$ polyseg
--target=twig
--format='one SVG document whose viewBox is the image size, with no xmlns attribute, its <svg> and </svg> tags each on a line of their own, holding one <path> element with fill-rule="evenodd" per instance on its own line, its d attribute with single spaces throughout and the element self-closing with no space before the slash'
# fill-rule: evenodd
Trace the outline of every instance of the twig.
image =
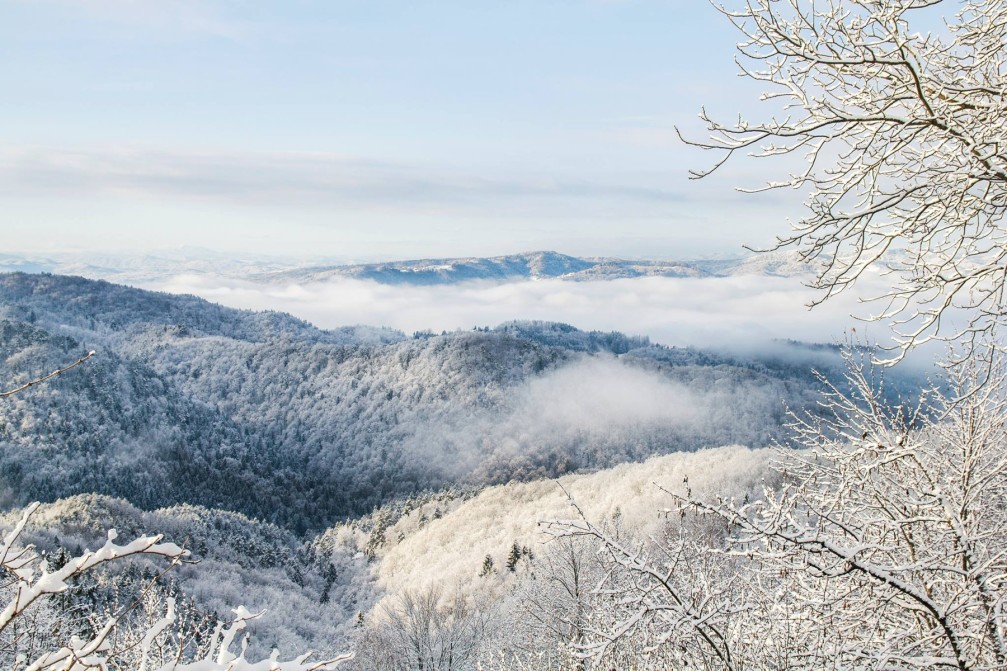
<svg viewBox="0 0 1007 671">
<path fill-rule="evenodd" d="M 96 353 L 93 349 L 85 356 L 79 359 L 75 362 L 16 388 L 5 392 L 0 392 L 0 398 L 5 398 L 23 391 L 34 385 L 44 382 L 67 371 L 78 366 L 92 358 Z"/>
</svg>

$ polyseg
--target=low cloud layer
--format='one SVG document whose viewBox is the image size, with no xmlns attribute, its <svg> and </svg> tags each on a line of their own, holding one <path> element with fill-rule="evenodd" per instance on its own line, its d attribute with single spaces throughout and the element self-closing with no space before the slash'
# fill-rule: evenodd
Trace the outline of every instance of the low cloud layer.
<svg viewBox="0 0 1007 671">
<path fill-rule="evenodd" d="M 324 328 L 358 324 L 391 327 L 409 333 L 422 330 L 445 331 L 495 325 L 511 320 L 541 320 L 565 322 L 585 330 L 617 330 L 628 334 L 649 336 L 656 342 L 672 345 L 721 345 L 740 346 L 783 338 L 815 342 L 835 342 L 853 327 L 870 336 L 872 331 L 849 315 L 869 315 L 866 305 L 858 305 L 853 295 L 843 295 L 809 312 L 806 305 L 816 294 L 795 278 L 746 275 L 724 278 L 637 278 L 602 282 L 534 281 L 501 284 L 479 283 L 428 287 L 390 286 L 368 281 L 343 279 L 313 284 L 268 285 L 203 275 L 182 275 L 147 286 L 175 293 L 190 293 L 231 307 L 282 310 Z"/>
</svg>

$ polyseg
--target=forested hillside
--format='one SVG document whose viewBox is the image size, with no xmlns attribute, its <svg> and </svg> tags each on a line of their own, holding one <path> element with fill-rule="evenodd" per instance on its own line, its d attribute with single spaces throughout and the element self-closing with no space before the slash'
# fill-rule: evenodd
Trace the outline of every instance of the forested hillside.
<svg viewBox="0 0 1007 671">
<path fill-rule="evenodd" d="M 180 566 L 147 588 L 159 569 L 153 561 L 98 572 L 59 598 L 62 611 L 91 613 L 88 623 L 59 615 L 60 636 L 89 631 L 143 593 L 140 607 L 128 617 L 154 621 L 173 598 L 182 630 L 193 632 L 191 655 L 235 603 L 268 613 L 251 625 L 254 655 L 266 655 L 272 646 L 334 654 L 355 646 L 361 655 L 355 669 L 379 663 L 369 656 L 389 649 L 386 611 L 425 594 L 430 606 L 465 627 L 479 625 L 478 655 L 489 663 L 497 650 L 557 644 L 540 631 L 518 628 L 536 574 L 555 570 L 556 551 L 537 545 L 535 508 L 557 515 L 567 506 L 551 478 L 573 473 L 590 512 L 612 521 L 625 512 L 627 532 L 645 522 L 646 514 L 619 501 L 632 501 L 655 477 L 674 480 L 691 471 L 695 483 L 720 483 L 725 491 L 748 491 L 763 471 L 765 456 L 739 448 L 641 462 L 656 456 L 726 445 L 766 446 L 785 434 L 786 408 L 816 412 L 820 388 L 813 367 L 838 380 L 841 363 L 836 347 L 782 342 L 753 353 L 656 346 L 643 336 L 581 331 L 566 324 L 520 321 L 437 335 L 358 326 L 326 331 L 284 314 L 230 310 L 194 297 L 160 294 L 68 276 L 0 274 L 0 378 L 14 388 L 95 350 L 96 356 L 70 373 L 7 398 L 0 416 L 0 469 L 9 525 L 30 500 L 53 501 L 35 514 L 26 539 L 43 551 L 51 567 L 101 543 L 106 529 L 115 527 L 125 538 L 157 533 L 184 544 L 201 564 Z M 909 378 L 898 374 L 892 392 Z"/>
<path fill-rule="evenodd" d="M 146 590 L 134 619 L 154 621 L 163 615 L 168 597 L 174 597 L 185 631 L 199 632 L 191 644 L 206 644 L 217 620 L 230 618 L 235 605 L 243 605 L 253 612 L 265 611 L 264 617 L 249 624 L 254 642 L 251 653 L 266 656 L 274 646 L 284 651 L 315 650 L 328 655 L 345 648 L 358 613 L 368 611 L 380 595 L 366 559 L 355 546 L 329 546 L 324 556 L 286 530 L 235 513 L 186 504 L 144 512 L 124 500 L 95 495 L 78 495 L 43 506 L 34 516 L 24 539 L 49 558 L 49 570 L 57 568 L 70 556 L 102 546 L 108 529 L 115 529 L 122 537 L 133 538 L 145 533 L 160 534 L 184 544 L 198 564 L 180 566 L 151 582 L 164 568 L 160 562 L 145 560 L 110 566 L 76 582 L 68 592 L 59 596 L 62 627 L 84 631 L 103 623 L 104 618 L 127 607 Z M 20 509 L 0 518 L 0 524 L 11 525 L 20 515 Z M 89 613 L 92 619 L 82 621 L 76 613 Z"/>
<path fill-rule="evenodd" d="M 102 569 L 78 581 L 54 603 L 60 630 L 85 632 L 138 599 L 124 629 L 157 620 L 172 597 L 192 653 L 208 639 L 217 618 L 228 618 L 235 603 L 266 613 L 250 624 L 252 656 L 265 656 L 274 647 L 284 651 L 313 649 L 327 656 L 356 645 L 359 661 L 350 668 L 370 669 L 377 650 L 373 639 L 383 625 L 382 612 L 408 594 L 434 593 L 440 605 L 459 597 L 476 608 L 465 611 L 483 619 L 476 656 L 490 664 L 501 650 L 538 644 L 549 659 L 562 652 L 559 640 L 538 640 L 543 634 L 522 611 L 529 606 L 526 591 L 540 589 L 535 580 L 551 589 L 560 546 L 546 542 L 537 525 L 542 518 L 565 518 L 575 513 L 563 491 L 568 491 L 590 517 L 617 522 L 624 533 L 638 535 L 659 532 L 666 522 L 651 513 L 667 498 L 655 483 L 673 486 L 688 474 L 696 491 L 741 494 L 752 490 L 765 474 L 768 454 L 735 446 L 686 454 L 675 454 L 584 475 L 567 475 L 559 482 L 510 483 L 480 490 L 448 490 L 398 501 L 350 523 L 336 525 L 309 539 L 299 539 L 289 531 L 236 513 L 185 504 L 145 512 L 126 501 L 99 495 L 77 495 L 40 507 L 23 537 L 45 556 L 52 571 L 68 558 L 102 545 L 109 528 L 128 539 L 155 532 L 185 544 L 199 564 L 180 566 L 154 580 L 164 567 L 159 562 L 143 559 Z M 0 525 L 11 526 L 22 512 L 15 510 L 0 517 Z M 32 612 L 34 618 L 45 618 L 50 611 Z M 513 547 L 525 548 L 515 558 Z M 592 599 L 583 593 L 584 608 Z"/>
<path fill-rule="evenodd" d="M 563 324 L 519 323 L 445 334 L 404 334 L 361 326 L 325 332 L 284 314 L 231 310 L 191 297 L 153 293 L 96 281 L 48 275 L 0 275 L 0 378 L 13 385 L 50 370 L 93 348 L 97 358 L 71 375 L 7 400 L 0 432 L 0 466 L 7 475 L 5 502 L 15 504 L 85 493 L 101 493 L 123 498 L 145 509 L 187 503 L 236 511 L 300 532 L 319 529 L 402 496 L 455 483 L 486 484 L 599 468 L 652 455 L 731 443 L 763 446 L 780 434 L 785 402 L 796 409 L 811 404 L 816 386 L 809 369 L 835 366 L 834 350 L 783 343 L 773 354 L 754 357 L 654 346 L 644 338 L 582 332 Z"/>
</svg>

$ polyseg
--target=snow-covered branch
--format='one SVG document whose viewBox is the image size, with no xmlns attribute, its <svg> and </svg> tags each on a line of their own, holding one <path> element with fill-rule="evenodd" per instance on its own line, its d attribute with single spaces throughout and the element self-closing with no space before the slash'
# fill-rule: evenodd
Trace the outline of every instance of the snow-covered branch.
<svg viewBox="0 0 1007 671">
<path fill-rule="evenodd" d="M 84 363 L 94 357 L 96 353 L 93 349 L 85 355 L 74 362 L 40 377 L 32 380 L 17 387 L 0 393 L 0 398 L 4 398 L 9 397 L 24 391 L 31 387 L 44 382 L 52 378 L 60 375 Z"/>
<path fill-rule="evenodd" d="M 883 402 L 872 368 L 851 352 L 847 393 L 829 386 L 820 415 L 795 419 L 795 444 L 780 449 L 777 465 L 779 484 L 741 502 L 695 496 L 684 482 L 684 491 L 667 490 L 672 499 L 666 535 L 636 544 L 614 537 L 583 518 L 549 525 L 552 535 L 592 537 L 610 561 L 610 573 L 595 592 L 613 598 L 608 612 L 615 614 L 598 629 L 598 643 L 581 648 L 600 660 L 616 642 L 675 658 L 676 664 L 712 668 L 998 669 L 1007 664 L 1007 518 L 1007 375 L 1002 361 L 977 362 L 951 370 L 947 390 L 933 389 L 918 404 L 892 407 Z"/>
<path fill-rule="evenodd" d="M 68 559 L 60 568 L 50 571 L 44 558 L 30 545 L 21 545 L 21 539 L 33 513 L 38 509 L 39 503 L 27 507 L 21 517 L 0 543 L 0 571 L 8 577 L 8 599 L 0 611 L 0 634 L 9 628 L 16 628 L 21 618 L 49 597 L 65 592 L 78 578 L 102 565 L 136 557 L 145 557 L 170 561 L 169 567 L 184 561 L 189 552 L 176 544 L 163 542 L 160 536 L 143 536 L 123 545 L 116 544 L 116 530 L 110 530 L 102 547 Z M 349 655 L 311 662 L 310 653 L 282 663 L 276 650 L 267 660 L 252 662 L 245 658 L 247 642 L 243 640 L 237 653 L 233 649 L 247 622 L 260 616 L 239 606 L 231 623 L 218 625 L 203 655 L 183 659 L 181 644 L 174 647 L 160 645 L 173 637 L 172 625 L 176 622 L 175 602 L 168 598 L 164 616 L 142 631 L 132 632 L 139 657 L 138 668 L 144 671 L 318 671 L 333 669 Z M 113 645 L 114 635 L 125 625 L 123 618 L 132 607 L 127 607 L 87 635 L 75 635 L 62 645 L 51 639 L 46 651 L 30 650 L 32 659 L 17 650 L 19 635 L 15 638 L 11 668 L 17 671 L 82 671 L 86 669 L 102 670 L 123 668 L 118 659 L 131 650 Z"/>
<path fill-rule="evenodd" d="M 710 169 L 693 173 L 697 179 L 712 173 L 738 152 L 759 158 L 793 155 L 805 164 L 785 178 L 769 182 L 762 189 L 799 189 L 805 193 L 807 214 L 794 224 L 793 233 L 779 238 L 774 248 L 795 247 L 818 272 L 813 285 L 822 291 L 817 303 L 846 290 L 874 266 L 886 270 L 893 283 L 870 318 L 890 323 L 896 331 L 896 360 L 914 346 L 940 336 L 971 342 L 991 332 L 1006 317 L 1004 292 L 1007 237 L 1003 224 L 1007 203 L 1007 105 L 1005 83 L 1007 5 L 996 0 L 856 0 L 810 3 L 799 0 L 749 0 L 717 5 L 743 36 L 738 48 L 742 75 L 770 87 L 763 99 L 777 111 L 766 120 L 720 123 L 704 111 L 700 115 L 712 135 L 706 140 L 685 139 L 689 144 L 722 154 Z M 957 11 L 940 26 L 930 26 L 935 7 L 955 5 Z M 965 312 L 955 321 L 947 317 L 961 308 Z"/>
</svg>

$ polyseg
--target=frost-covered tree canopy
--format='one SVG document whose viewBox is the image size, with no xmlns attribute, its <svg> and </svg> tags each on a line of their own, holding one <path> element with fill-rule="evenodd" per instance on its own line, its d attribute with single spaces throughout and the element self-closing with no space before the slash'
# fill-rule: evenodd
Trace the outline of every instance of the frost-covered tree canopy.
<svg viewBox="0 0 1007 671">
<path fill-rule="evenodd" d="M 711 168 L 693 173 L 694 178 L 712 173 L 736 153 L 767 160 L 787 156 L 776 177 L 755 190 L 796 189 L 805 195 L 804 215 L 795 219 L 792 233 L 778 237 L 778 247 L 794 245 L 804 260 L 817 264 L 820 301 L 842 292 L 870 271 L 884 270 L 891 284 L 870 310 L 874 318 L 892 326 L 898 344 L 894 359 L 935 336 L 969 342 L 994 332 L 1004 322 L 1004 218 L 1007 213 L 1007 109 L 1005 98 L 1007 7 L 998 0 L 849 0 L 811 3 L 800 0 L 757 0 L 713 3 L 739 31 L 736 59 L 742 75 L 761 84 L 764 114 L 721 121 L 702 111 L 711 137 L 691 143 L 720 154 Z"/>
<path fill-rule="evenodd" d="M 644 338 L 579 331 L 569 326 L 528 322 L 506 324 L 496 329 L 411 338 L 374 328 L 321 331 L 285 315 L 230 310 L 190 297 L 159 294 L 76 278 L 14 274 L 0 277 L 0 376 L 16 385 L 94 348 L 97 358 L 54 384 L 36 387 L 7 400 L 0 423 L 0 461 L 9 489 L 2 494 L 11 504 L 93 492 L 122 497 L 146 509 L 189 502 L 241 512 L 300 532 L 320 529 L 392 499 L 457 482 L 480 484 L 551 476 L 677 451 L 737 442 L 759 447 L 782 435 L 783 401 L 796 408 L 812 404 L 816 386 L 809 368 L 831 369 L 839 362 L 833 350 L 784 344 L 758 357 L 653 346 Z"/>
</svg>

